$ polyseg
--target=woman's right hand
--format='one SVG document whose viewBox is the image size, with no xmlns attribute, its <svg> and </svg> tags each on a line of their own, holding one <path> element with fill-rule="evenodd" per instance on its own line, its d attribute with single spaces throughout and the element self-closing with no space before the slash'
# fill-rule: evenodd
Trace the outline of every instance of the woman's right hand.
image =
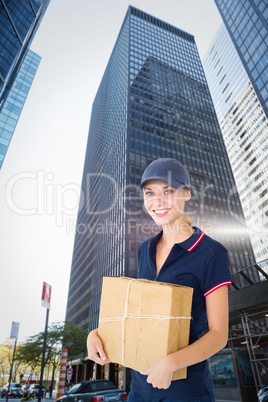
<svg viewBox="0 0 268 402">
<path fill-rule="evenodd" d="M 102 342 L 98 335 L 98 330 L 96 329 L 89 333 L 87 340 L 88 358 L 101 365 L 105 365 L 106 364 L 111 362 L 108 360 L 103 348 Z"/>
</svg>

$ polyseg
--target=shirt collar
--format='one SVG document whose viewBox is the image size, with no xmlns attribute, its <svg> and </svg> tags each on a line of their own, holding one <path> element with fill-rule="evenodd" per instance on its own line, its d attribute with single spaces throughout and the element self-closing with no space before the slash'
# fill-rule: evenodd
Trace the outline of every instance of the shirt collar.
<svg viewBox="0 0 268 402">
<path fill-rule="evenodd" d="M 190 252 L 198 245 L 205 235 L 205 233 L 201 231 L 198 227 L 193 227 L 194 231 L 194 232 L 188 239 L 183 242 L 179 243 L 175 243 L 178 247 L 182 247 L 181 248 Z M 162 235 L 163 231 L 161 230 L 156 236 L 152 238 L 150 244 L 156 244 L 159 240 Z"/>
</svg>

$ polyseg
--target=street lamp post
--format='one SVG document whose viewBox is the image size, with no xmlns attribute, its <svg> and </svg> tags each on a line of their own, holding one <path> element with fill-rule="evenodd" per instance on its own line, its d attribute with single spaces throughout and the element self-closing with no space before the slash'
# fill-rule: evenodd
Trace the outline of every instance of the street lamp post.
<svg viewBox="0 0 268 402">
<path fill-rule="evenodd" d="M 17 341 L 17 337 L 15 340 L 13 355 L 11 366 L 10 373 L 9 377 L 8 386 L 6 397 L 6 402 L 8 402 L 8 396 L 10 388 L 10 385 L 12 378 L 13 367 L 15 355 Z"/>
<path fill-rule="evenodd" d="M 8 384 L 8 387 L 6 397 L 6 402 L 8 402 L 8 396 L 10 388 L 10 386 L 12 378 L 13 367 L 15 355 L 19 328 L 20 323 L 12 321 L 11 331 L 10 338 L 14 338 L 15 340 L 13 355 L 10 372 Z"/>
<path fill-rule="evenodd" d="M 40 379 L 39 383 L 39 387 L 38 402 L 41 402 L 42 390 L 43 376 L 45 361 L 46 342 L 47 338 L 48 319 L 49 317 L 49 309 L 47 309 L 46 314 L 46 320 L 44 337 L 43 346 L 42 360 L 41 367 Z"/>
<path fill-rule="evenodd" d="M 41 402 L 42 391 L 43 375 L 45 363 L 45 355 L 46 349 L 47 333 L 48 323 L 49 313 L 51 298 L 51 291 L 52 289 L 51 285 L 50 285 L 45 282 L 43 282 L 42 294 L 41 301 L 41 305 L 46 308 L 46 318 L 45 329 L 43 345 L 42 361 L 41 365 L 41 369 L 39 385 L 38 402 Z"/>
</svg>

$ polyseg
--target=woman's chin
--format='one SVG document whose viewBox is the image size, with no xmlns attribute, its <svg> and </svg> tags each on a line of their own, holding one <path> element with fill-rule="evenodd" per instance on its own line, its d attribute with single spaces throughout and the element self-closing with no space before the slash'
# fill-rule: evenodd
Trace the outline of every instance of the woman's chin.
<svg viewBox="0 0 268 402">
<path fill-rule="evenodd" d="M 153 219 L 156 224 L 161 226 L 169 224 L 170 222 L 169 218 L 165 217 L 158 217 L 154 216 Z"/>
</svg>

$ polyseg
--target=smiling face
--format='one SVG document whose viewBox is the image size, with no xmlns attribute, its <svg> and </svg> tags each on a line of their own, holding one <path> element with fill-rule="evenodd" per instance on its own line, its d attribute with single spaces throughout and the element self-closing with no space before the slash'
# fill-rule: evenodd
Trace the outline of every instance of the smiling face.
<svg viewBox="0 0 268 402">
<path fill-rule="evenodd" d="M 144 184 L 143 190 L 144 200 L 144 204 L 146 209 L 149 214 L 157 224 L 162 226 L 174 224 L 178 219 L 182 220 L 184 217 L 185 202 L 191 198 L 191 194 L 189 190 L 185 188 L 180 189 L 176 189 L 172 187 L 166 183 L 158 180 L 150 180 Z"/>
</svg>

